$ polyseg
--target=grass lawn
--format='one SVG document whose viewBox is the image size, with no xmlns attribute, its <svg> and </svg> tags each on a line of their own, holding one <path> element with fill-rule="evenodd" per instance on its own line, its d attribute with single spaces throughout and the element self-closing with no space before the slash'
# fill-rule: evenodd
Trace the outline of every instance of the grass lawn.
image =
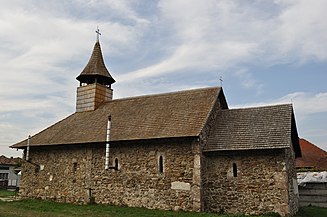
<svg viewBox="0 0 327 217">
<path fill-rule="evenodd" d="M 92 205 L 82 206 L 70 204 L 65 204 L 48 201 L 32 200 L 21 200 L 23 201 L 5 202 L 0 202 L 0 217 L 62 217 L 75 216 L 82 217 L 84 216 L 101 217 L 105 216 L 110 217 L 177 217 L 239 217 L 241 216 L 222 215 L 206 213 L 183 212 L 179 212 L 156 210 L 150 210 L 142 208 L 135 208 L 101 205 Z M 316 207 L 304 207 L 296 217 L 327 217 L 327 209 Z M 278 215 L 266 215 L 260 217 L 267 217 L 271 216 L 275 217 Z"/>
<path fill-rule="evenodd" d="M 15 196 L 16 192 L 14 191 L 9 191 L 1 189 L 0 190 L 0 197 L 2 197 Z"/>
<path fill-rule="evenodd" d="M 318 207 L 312 206 L 305 206 L 307 207 L 302 207 L 296 216 L 297 217 L 327 217 L 327 208 Z"/>
</svg>

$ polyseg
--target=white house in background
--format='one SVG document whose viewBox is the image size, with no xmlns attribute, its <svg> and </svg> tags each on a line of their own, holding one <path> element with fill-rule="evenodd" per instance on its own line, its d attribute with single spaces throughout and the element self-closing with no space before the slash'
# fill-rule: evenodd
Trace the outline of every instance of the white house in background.
<svg viewBox="0 0 327 217">
<path fill-rule="evenodd" d="M 21 159 L 19 158 L 12 158 L 14 157 L 8 158 L 3 155 L 1 156 L 0 157 L 0 188 L 7 189 L 17 189 L 15 188 L 19 187 L 19 178 L 18 172 L 20 171 L 19 166 L 18 168 Z"/>
</svg>

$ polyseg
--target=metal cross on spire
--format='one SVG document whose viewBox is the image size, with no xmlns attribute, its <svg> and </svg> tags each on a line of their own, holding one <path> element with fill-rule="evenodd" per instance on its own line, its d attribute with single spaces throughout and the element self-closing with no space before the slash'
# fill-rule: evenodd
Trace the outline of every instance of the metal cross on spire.
<svg viewBox="0 0 327 217">
<path fill-rule="evenodd" d="M 97 42 L 99 42 L 99 35 L 101 35 L 99 28 L 97 26 L 97 30 L 95 31 L 97 35 Z"/>
<path fill-rule="evenodd" d="M 220 85 L 222 88 L 223 81 L 222 77 L 221 75 L 219 79 L 220 81 Z"/>
</svg>

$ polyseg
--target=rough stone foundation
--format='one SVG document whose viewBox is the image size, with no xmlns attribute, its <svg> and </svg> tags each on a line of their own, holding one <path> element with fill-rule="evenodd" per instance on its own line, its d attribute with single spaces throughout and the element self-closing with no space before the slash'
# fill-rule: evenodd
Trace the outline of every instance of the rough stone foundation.
<svg viewBox="0 0 327 217">
<path fill-rule="evenodd" d="M 246 214 L 261 214 L 269 212 L 277 212 L 284 216 L 290 214 L 288 184 L 289 186 L 289 175 L 286 169 L 285 150 L 270 150 L 266 151 L 256 151 L 257 155 L 247 151 L 206 153 L 205 161 L 203 181 L 204 199 L 204 210 L 210 212 L 218 212 Z"/>
<path fill-rule="evenodd" d="M 110 165 L 114 166 L 116 160 L 118 164 L 118 170 L 113 169 L 105 170 L 105 144 L 97 144 L 86 146 L 73 145 L 62 147 L 31 147 L 30 154 L 31 162 L 40 165 L 40 168 L 26 161 L 23 165 L 22 179 L 20 193 L 22 197 L 49 199 L 57 201 L 83 204 L 91 202 L 104 204 L 125 205 L 135 207 L 143 207 L 155 209 L 199 211 L 198 203 L 200 199 L 193 196 L 201 197 L 198 193 L 199 189 L 199 179 L 193 169 L 199 170 L 199 166 L 194 161 L 194 155 L 191 141 L 183 140 L 174 141 L 170 139 L 169 143 L 164 141 L 140 144 L 140 142 L 120 144 L 119 148 L 111 143 L 110 156 Z M 159 156 L 163 157 L 163 172 L 159 171 Z"/>
</svg>

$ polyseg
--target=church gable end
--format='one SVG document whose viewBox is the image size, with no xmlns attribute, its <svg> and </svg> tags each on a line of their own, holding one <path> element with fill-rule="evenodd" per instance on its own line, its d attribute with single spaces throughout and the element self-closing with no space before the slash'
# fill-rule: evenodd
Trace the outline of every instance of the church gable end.
<svg viewBox="0 0 327 217">
<path fill-rule="evenodd" d="M 211 131 L 207 142 L 204 147 L 203 171 L 203 196 L 204 210 L 214 212 L 240 213 L 253 214 L 260 214 L 268 212 L 278 212 L 283 216 L 296 213 L 298 208 L 298 194 L 294 185 L 296 178 L 294 162 L 294 158 L 300 155 L 297 142 L 296 144 L 297 132 L 294 120 L 293 110 L 291 105 L 279 105 L 275 106 L 271 106 L 242 109 L 218 110 L 217 119 Z"/>
</svg>

